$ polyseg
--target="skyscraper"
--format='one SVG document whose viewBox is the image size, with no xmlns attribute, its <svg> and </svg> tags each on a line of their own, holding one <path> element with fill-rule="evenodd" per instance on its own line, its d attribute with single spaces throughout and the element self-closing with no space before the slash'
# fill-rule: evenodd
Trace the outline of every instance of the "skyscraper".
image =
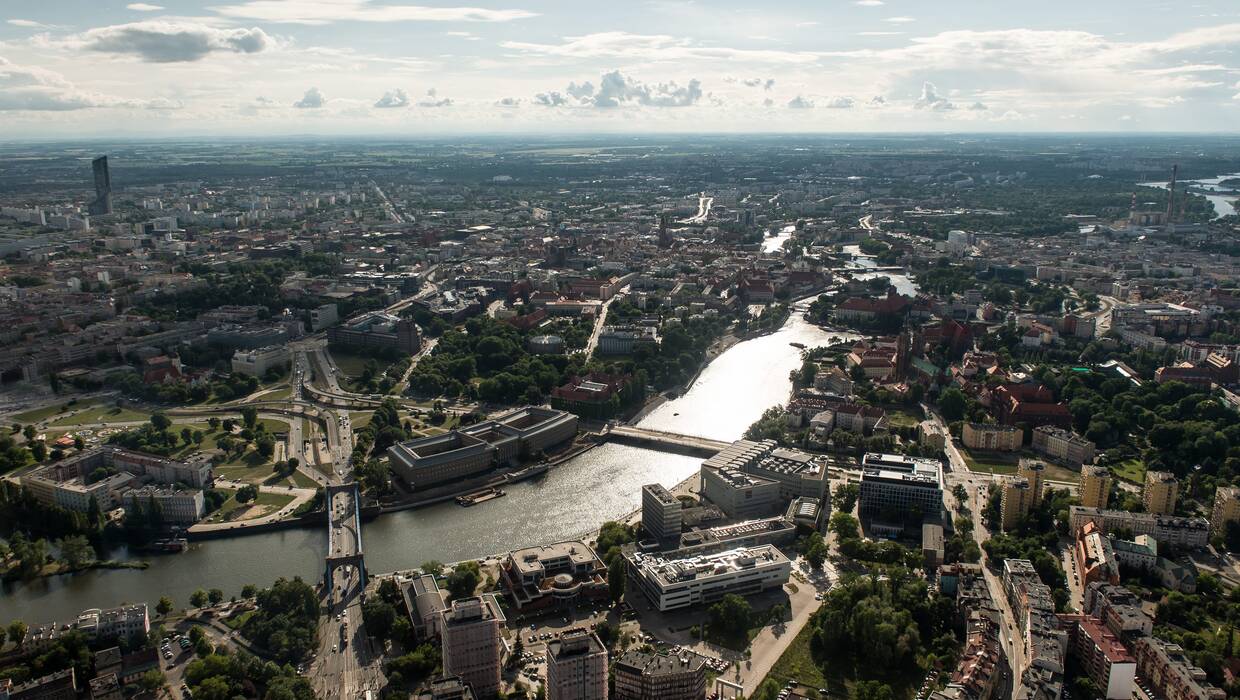
<svg viewBox="0 0 1240 700">
<path fill-rule="evenodd" d="M 96 199 L 89 204 L 88 213 L 95 216 L 111 214 L 112 210 L 110 178 L 107 156 L 101 156 L 93 160 L 92 164 Z"/>
</svg>

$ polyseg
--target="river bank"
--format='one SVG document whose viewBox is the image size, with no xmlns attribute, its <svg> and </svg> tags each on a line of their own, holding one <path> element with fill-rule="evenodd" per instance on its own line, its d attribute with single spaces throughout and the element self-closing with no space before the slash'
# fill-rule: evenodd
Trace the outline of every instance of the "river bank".
<svg viewBox="0 0 1240 700">
<path fill-rule="evenodd" d="M 698 473 L 702 458 L 671 454 L 620 444 L 583 445 L 578 453 L 558 455 L 562 461 L 543 476 L 504 486 L 507 496 L 465 509 L 450 501 L 387 513 L 363 523 L 363 541 L 368 570 L 379 572 L 409 570 L 428 560 L 463 561 L 533 545 L 590 537 L 604 521 L 623 519 L 640 507 L 640 486 L 655 482 L 674 489 Z M 30 622 L 70 619 L 85 607 L 106 607 L 169 596 L 182 606 L 196 588 L 218 588 L 232 596 L 247 584 L 268 585 L 278 577 L 318 580 L 327 538 L 323 527 L 299 527 L 192 544 L 184 554 L 150 557 L 149 570 L 86 571 L 75 575 L 0 585 L 0 619 L 22 618 Z M 826 344 L 831 336 L 794 312 L 781 328 L 761 337 L 731 343 L 705 366 L 691 388 L 678 398 L 662 401 L 638 414 L 633 422 L 642 427 L 725 441 L 735 440 L 768 406 L 784 403 L 791 385 L 788 373 L 801 365 L 801 353 L 791 342 L 811 347 Z M 107 555 L 121 561 L 142 558 L 122 548 Z"/>
</svg>

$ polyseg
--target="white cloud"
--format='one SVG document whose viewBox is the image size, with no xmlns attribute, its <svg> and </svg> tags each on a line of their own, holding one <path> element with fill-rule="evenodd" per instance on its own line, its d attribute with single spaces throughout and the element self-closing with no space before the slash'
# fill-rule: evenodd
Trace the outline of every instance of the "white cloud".
<svg viewBox="0 0 1240 700">
<path fill-rule="evenodd" d="M 62 42 L 69 46 L 97 52 L 135 56 L 144 61 L 156 63 L 185 62 L 197 61 L 214 52 L 235 53 L 259 53 L 273 46 L 275 42 L 260 28 L 236 28 L 228 29 L 186 22 L 152 20 L 125 24 L 96 28 Z"/>
<path fill-rule="evenodd" d="M 301 99 L 293 103 L 293 107 L 300 109 L 317 109 L 322 107 L 326 101 L 320 90 L 316 87 L 312 87 L 306 91 Z"/>
<path fill-rule="evenodd" d="M 377 22 L 433 22 L 437 21 L 460 22 L 504 22 L 537 17 L 537 13 L 519 9 L 491 9 L 471 7 L 431 7 L 415 5 L 376 4 L 370 0 L 250 0 L 239 4 L 218 6 L 209 9 L 229 17 L 262 21 L 315 25 L 344 21 Z"/>
<path fill-rule="evenodd" d="M 435 108 L 442 107 L 447 107 L 453 105 L 453 100 L 447 97 L 439 98 L 436 88 L 431 88 L 427 90 L 425 98 L 417 103 L 419 107 Z"/>
<path fill-rule="evenodd" d="M 856 33 L 857 36 L 874 37 L 901 36 L 905 34 L 905 32 L 893 31 L 862 31 Z"/>
<path fill-rule="evenodd" d="M 813 101 L 800 95 L 798 95 L 787 102 L 786 106 L 791 109 L 812 109 L 815 105 Z"/>
<path fill-rule="evenodd" d="M 614 31 L 565 38 L 560 44 L 547 44 L 513 41 L 501 42 L 502 47 L 530 54 L 576 60 L 601 58 L 635 60 L 680 62 L 690 60 L 717 61 L 748 61 L 758 63 L 797 64 L 814 63 L 819 55 L 812 52 L 733 48 L 704 46 L 668 35 L 641 35 L 620 31 Z"/>
<path fill-rule="evenodd" d="M 407 93 L 402 89 L 397 89 L 386 92 L 379 100 L 374 103 L 374 108 L 402 108 L 407 107 L 410 103 Z"/>
<path fill-rule="evenodd" d="M 773 88 L 776 82 L 774 78 L 749 78 L 741 80 L 742 84 L 748 87 L 760 87 L 764 90 L 769 90 Z"/>
<path fill-rule="evenodd" d="M 823 103 L 822 106 L 829 109 L 850 109 L 855 106 L 855 102 L 854 98 L 841 96 L 832 98 Z"/>
<path fill-rule="evenodd" d="M 939 94 L 935 84 L 926 81 L 923 85 L 920 98 L 915 102 L 915 106 L 919 109 L 928 109 L 938 111 L 954 110 L 957 107 L 949 99 Z"/>
<path fill-rule="evenodd" d="M 916 22 L 916 18 L 905 16 L 896 16 L 884 19 L 883 21 L 889 23 L 903 24 L 908 23 L 912 23 Z"/>
<path fill-rule="evenodd" d="M 882 0 L 855 0 L 854 5 L 866 7 L 874 7 L 881 6 L 885 4 Z"/>
<path fill-rule="evenodd" d="M 32 29 L 47 30 L 56 28 L 57 26 L 26 19 L 15 18 L 6 20 L 7 24 L 18 27 Z"/>
<path fill-rule="evenodd" d="M 521 102 L 520 98 L 505 97 L 495 101 L 495 106 L 508 109 L 519 107 Z"/>
<path fill-rule="evenodd" d="M 534 102 L 539 105 L 549 107 L 558 107 L 567 105 L 569 101 L 565 96 L 557 91 L 551 91 L 544 93 L 539 93 L 534 96 Z"/>
<path fill-rule="evenodd" d="M 618 69 L 601 75 L 599 87 L 592 98 L 593 106 L 606 109 L 619 107 L 626 104 L 638 104 L 643 106 L 672 107 L 690 106 L 699 101 L 702 96 L 700 80 L 691 79 L 687 85 L 681 86 L 674 81 L 666 83 L 650 84 L 635 80 L 622 74 Z"/>
<path fill-rule="evenodd" d="M 166 9 L 162 6 L 140 2 L 127 4 L 126 8 L 133 11 L 146 12 L 154 12 Z"/>
<path fill-rule="evenodd" d="M 156 104 L 151 101 L 125 99 L 81 90 L 58 73 L 38 67 L 18 65 L 0 56 L 0 111 L 68 111 L 106 107 L 146 107 Z"/>
</svg>

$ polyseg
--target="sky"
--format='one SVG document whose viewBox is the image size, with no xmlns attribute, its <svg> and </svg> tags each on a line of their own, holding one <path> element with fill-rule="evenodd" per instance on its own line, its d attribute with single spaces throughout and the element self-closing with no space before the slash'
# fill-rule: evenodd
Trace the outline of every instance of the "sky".
<svg viewBox="0 0 1240 700">
<path fill-rule="evenodd" d="M 469 3 L 394 0 L 0 0 L 0 139 L 45 138 L 326 135 L 426 136 L 459 134 L 957 132 L 1240 132 L 1240 1 L 990 0 L 465 0 Z"/>
</svg>

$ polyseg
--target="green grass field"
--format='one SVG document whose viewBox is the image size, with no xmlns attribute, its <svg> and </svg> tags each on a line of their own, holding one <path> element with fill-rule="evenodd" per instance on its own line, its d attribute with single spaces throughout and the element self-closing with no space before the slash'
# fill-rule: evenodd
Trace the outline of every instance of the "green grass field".
<svg viewBox="0 0 1240 700">
<path fill-rule="evenodd" d="M 1018 465 L 1018 457 L 1014 455 L 1010 456 L 996 453 L 978 452 L 973 452 L 961 447 L 960 452 L 970 470 L 974 472 L 1004 475 L 1015 473 Z"/>
<path fill-rule="evenodd" d="M 16 414 L 12 418 L 14 422 L 27 423 L 35 423 L 45 421 L 63 412 L 65 404 L 62 403 L 31 410 Z M 87 406 L 93 405 L 98 402 L 93 401 L 80 402 L 71 407 L 70 410 Z"/>
<path fill-rule="evenodd" d="M 255 500 L 249 503 L 241 504 L 235 500 L 235 491 L 220 508 L 209 516 L 204 522 L 213 523 L 241 521 L 258 518 L 276 511 L 292 502 L 295 497 L 287 494 L 260 492 Z"/>
<path fill-rule="evenodd" d="M 1146 467 L 1144 463 L 1138 459 L 1130 459 L 1116 464 L 1111 464 L 1110 469 L 1115 476 L 1126 481 L 1138 484 L 1143 484 L 1145 479 Z"/>
<path fill-rule="evenodd" d="M 151 414 L 117 407 L 109 405 L 95 405 L 79 413 L 64 416 L 51 422 L 50 426 L 68 427 L 100 423 L 112 423 L 142 421 L 149 420 Z"/>
</svg>

